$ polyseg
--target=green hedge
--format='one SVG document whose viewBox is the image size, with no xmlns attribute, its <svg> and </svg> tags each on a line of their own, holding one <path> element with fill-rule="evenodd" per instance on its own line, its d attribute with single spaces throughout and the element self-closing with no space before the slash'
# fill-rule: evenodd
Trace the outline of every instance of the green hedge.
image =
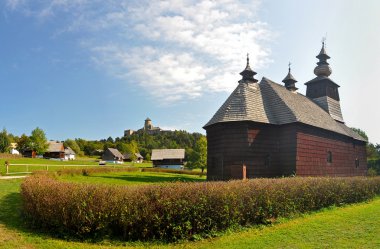
<svg viewBox="0 0 380 249">
<path fill-rule="evenodd" d="M 70 235 L 80 239 L 93 238 L 117 237 L 126 240 L 155 240 L 174 241 L 208 236 L 232 227 L 267 223 L 278 217 L 286 217 L 290 215 L 307 212 L 334 205 L 340 205 L 364 201 L 380 194 L 380 177 L 366 178 L 362 177 L 346 178 L 304 178 L 258 179 L 242 181 L 194 183 L 175 183 L 160 185 L 152 185 L 131 187 L 90 185 L 61 182 L 47 175 L 41 175 L 37 174 L 26 179 L 22 184 L 21 191 L 23 202 L 23 213 L 30 224 L 36 227 L 45 229 L 61 236 Z"/>
</svg>

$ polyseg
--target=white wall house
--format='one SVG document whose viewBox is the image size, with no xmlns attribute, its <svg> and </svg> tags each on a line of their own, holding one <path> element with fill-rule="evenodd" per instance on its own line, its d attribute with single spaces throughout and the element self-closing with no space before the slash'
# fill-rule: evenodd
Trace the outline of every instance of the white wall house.
<svg viewBox="0 0 380 249">
<path fill-rule="evenodd" d="M 20 152 L 17 150 L 12 148 L 10 151 L 11 154 L 14 155 L 20 155 Z"/>
<path fill-rule="evenodd" d="M 74 151 L 69 147 L 65 148 L 65 155 L 64 159 L 67 160 L 74 160 L 76 159 L 76 155 Z"/>
</svg>

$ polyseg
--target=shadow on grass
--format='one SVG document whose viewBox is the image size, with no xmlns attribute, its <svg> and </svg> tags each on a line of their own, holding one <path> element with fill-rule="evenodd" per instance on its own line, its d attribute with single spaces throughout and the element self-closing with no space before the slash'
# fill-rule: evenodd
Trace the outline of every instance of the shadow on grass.
<svg viewBox="0 0 380 249">
<path fill-rule="evenodd" d="M 28 237 L 34 237 L 43 240 L 47 238 L 52 238 L 57 239 L 62 241 L 81 242 L 95 243 L 103 240 L 101 238 L 97 239 L 93 239 L 89 238 L 88 240 L 82 240 L 73 236 L 68 235 L 64 234 L 59 234 L 55 232 L 42 228 L 33 228 L 29 226 L 22 216 L 22 206 L 21 193 L 11 193 L 0 196 L 0 224 L 4 225 L 8 229 L 12 230 L 16 232 L 21 233 Z M 0 244 L 0 248 L 2 248 L 1 243 Z"/>
<path fill-rule="evenodd" d="M 0 223 L 4 224 L 6 227 L 19 230 L 26 231 L 27 231 L 21 216 L 21 194 L 12 192 L 1 197 L 0 200 Z"/>
<path fill-rule="evenodd" d="M 199 179 L 197 178 L 192 178 L 181 176 L 168 176 L 146 175 L 140 175 L 136 176 L 132 175 L 112 176 L 107 176 L 101 175 L 103 176 L 98 176 L 94 175 L 96 176 L 88 176 L 90 177 L 108 179 L 112 179 L 125 181 L 139 183 L 152 183 L 183 182 L 201 182 L 206 180 L 204 179 L 199 177 Z"/>
</svg>

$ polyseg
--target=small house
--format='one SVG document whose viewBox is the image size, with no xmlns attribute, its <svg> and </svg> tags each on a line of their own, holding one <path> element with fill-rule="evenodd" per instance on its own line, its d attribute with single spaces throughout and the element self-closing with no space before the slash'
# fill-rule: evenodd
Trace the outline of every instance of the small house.
<svg viewBox="0 0 380 249">
<path fill-rule="evenodd" d="M 76 156 L 76 154 L 70 147 L 66 147 L 64 151 L 65 151 L 65 160 L 75 160 Z"/>
<path fill-rule="evenodd" d="M 136 158 L 134 162 L 138 163 L 142 163 L 144 158 L 140 153 L 134 153 L 135 157 Z M 131 157 L 132 157 L 130 153 L 126 153 L 122 156 L 124 156 L 124 161 L 130 162 L 132 161 Z"/>
<path fill-rule="evenodd" d="M 37 153 L 33 150 L 29 149 L 24 151 L 23 150 L 22 155 L 24 157 L 31 158 L 35 158 L 37 157 Z"/>
<path fill-rule="evenodd" d="M 102 156 L 102 160 L 106 161 L 107 162 L 118 163 L 122 163 L 124 158 L 124 157 L 117 149 L 113 148 L 109 148 L 105 150 Z"/>
<path fill-rule="evenodd" d="M 20 153 L 17 149 L 17 143 L 11 143 L 10 146 L 10 154 L 15 155 L 20 155 Z"/>
<path fill-rule="evenodd" d="M 184 160 L 185 156 L 185 149 L 153 149 L 151 159 L 153 163 L 153 167 L 167 168 L 174 169 L 183 169 Z"/>
<path fill-rule="evenodd" d="M 46 152 L 44 153 L 43 157 L 46 158 L 63 159 L 65 158 L 65 151 L 64 146 L 62 142 L 54 141 L 49 141 L 48 144 L 48 148 Z"/>
</svg>

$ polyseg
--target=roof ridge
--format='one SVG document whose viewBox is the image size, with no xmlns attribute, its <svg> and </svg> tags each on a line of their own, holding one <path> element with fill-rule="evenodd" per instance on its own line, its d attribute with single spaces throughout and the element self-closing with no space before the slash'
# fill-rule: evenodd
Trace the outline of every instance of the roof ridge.
<svg viewBox="0 0 380 249">
<path fill-rule="evenodd" d="M 279 84 L 267 78 L 264 78 L 264 76 L 262 82 L 265 86 L 266 83 L 273 91 L 275 95 L 276 94 L 278 98 L 282 100 L 283 104 L 287 107 L 287 111 L 289 111 L 293 117 L 296 122 L 298 121 L 297 115 L 296 114 L 292 108 L 290 107 L 286 101 L 283 101 L 283 100 L 276 90 L 270 85 L 272 84 L 277 86 L 275 87 L 280 87 L 287 91 L 290 91 L 287 89 L 281 84 Z M 278 113 L 274 113 L 278 115 L 280 114 Z M 292 93 L 295 94 L 297 93 Z M 260 83 L 261 85 L 261 82 Z"/>
</svg>

